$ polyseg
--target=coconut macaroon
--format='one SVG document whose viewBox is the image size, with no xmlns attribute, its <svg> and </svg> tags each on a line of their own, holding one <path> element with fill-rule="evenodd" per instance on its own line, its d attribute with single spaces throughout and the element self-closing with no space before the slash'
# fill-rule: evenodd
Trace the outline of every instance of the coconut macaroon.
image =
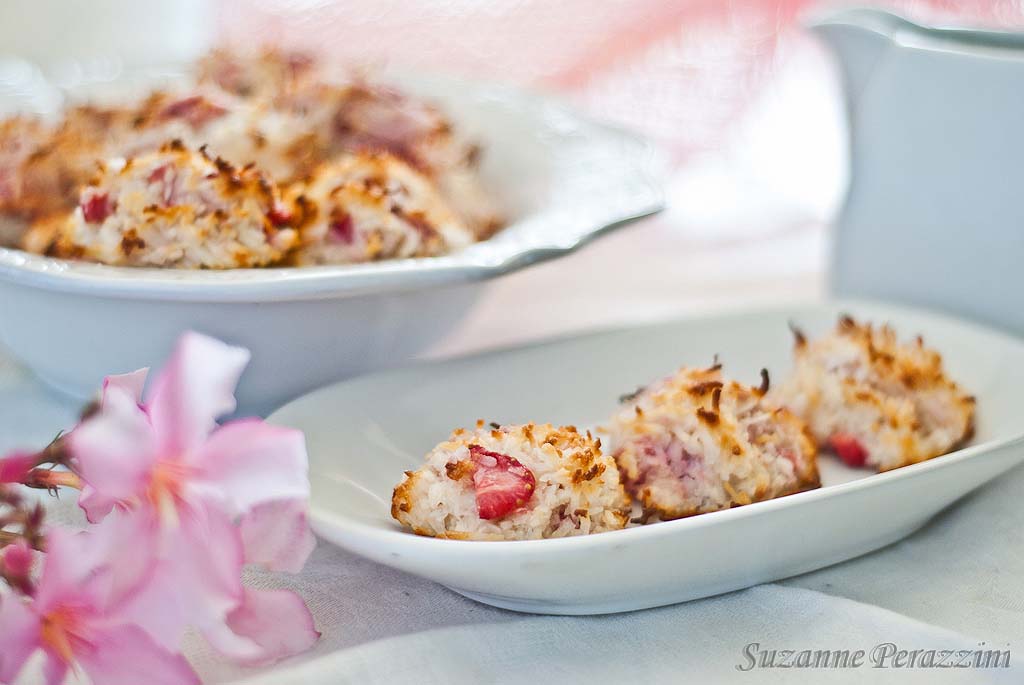
<svg viewBox="0 0 1024 685">
<path fill-rule="evenodd" d="M 814 445 L 802 421 L 785 409 L 765 400 L 769 376 L 763 370 L 761 387 L 752 387 L 723 379 L 719 363 L 709 368 L 683 368 L 677 373 L 623 398 L 623 407 L 614 415 L 608 428 L 610 448 L 622 474 L 626 489 L 640 504 L 647 520 L 677 519 L 786 495 L 820 486 Z"/>
<path fill-rule="evenodd" d="M 975 401 L 945 374 L 940 354 L 926 347 L 921 336 L 909 342 L 900 342 L 894 330 L 887 326 L 875 327 L 869 323 L 860 324 L 848 316 L 842 316 L 834 332 L 811 342 L 795 328 L 795 367 L 792 377 L 779 390 L 778 399 L 806 420 L 819 445 L 829 448 L 848 465 L 869 467 L 884 471 L 926 460 L 946 453 L 968 438 L 972 431 Z"/>
<path fill-rule="evenodd" d="M 195 152 L 174 140 L 156 152 L 102 165 L 100 175 L 82 190 L 79 206 L 61 222 L 46 221 L 33 228 L 25 240 L 25 248 L 63 257 L 74 257 L 113 265 L 219 269 L 270 265 L 279 262 L 299 240 L 294 226 L 302 220 L 281 201 L 275 187 L 255 167 L 236 168 L 219 158 L 212 159 L 202 150 Z"/>
<path fill-rule="evenodd" d="M 211 152 L 237 166 L 253 164 L 282 184 L 292 183 L 308 176 L 316 166 L 333 157 L 332 124 L 335 102 L 329 95 L 321 96 L 318 90 L 312 88 L 288 97 L 241 97 L 204 85 L 177 91 L 157 91 L 150 94 L 138 108 L 130 131 L 109 147 L 114 156 L 130 156 L 157 149 L 165 140 L 180 139 L 188 146 L 198 148 L 206 145 Z"/>
<path fill-rule="evenodd" d="M 213 90 L 201 88 L 177 93 L 153 93 L 140 110 L 139 125 L 135 133 L 135 147 L 120 151 L 125 156 L 158 147 L 147 142 L 157 138 L 161 141 L 179 139 L 195 149 L 206 145 L 211 152 L 237 166 L 254 165 L 281 183 L 289 183 L 305 177 L 329 155 L 329 131 L 330 113 L 319 109 L 304 111 L 274 106 L 268 99 L 240 98 Z"/>
<path fill-rule="evenodd" d="M 352 217 L 376 217 L 354 229 L 366 228 L 364 243 L 357 234 L 352 246 L 320 248 L 330 241 L 329 226 L 336 223 L 335 236 L 347 236 L 346 223 L 327 220 L 308 236 L 312 248 L 300 263 L 341 263 L 398 257 L 436 255 L 489 236 L 504 223 L 493 199 L 483 188 L 478 168 L 480 149 L 454 133 L 451 121 L 429 102 L 371 82 L 357 74 L 338 79 L 308 55 L 271 50 L 258 53 L 215 52 L 197 64 L 196 79 L 179 89 L 154 91 L 144 98 L 115 107 L 84 105 L 69 107 L 54 125 L 33 117 L 0 118 L 0 243 L 52 243 L 46 236 L 63 235 L 57 216 L 72 210 L 103 160 L 139 157 L 155 152 L 166 140 L 180 140 L 192 150 L 206 146 L 210 153 L 238 167 L 256 166 L 284 187 L 301 184 L 320 194 L 325 201 L 333 194 L 353 203 Z M 398 212 L 391 218 L 381 216 L 378 178 L 385 178 L 386 203 Z M 314 171 L 323 165 L 335 167 L 313 178 Z M 37 221 L 33 234 L 24 238 L 25 228 Z M 378 160 L 372 163 L 350 161 L 354 158 Z M 169 259 L 164 266 L 184 265 Z"/>
<path fill-rule="evenodd" d="M 475 430 L 458 430 L 431 451 L 421 469 L 406 472 L 406 477 L 395 489 L 392 502 L 392 516 L 419 535 L 466 540 L 525 540 L 583 535 L 624 528 L 628 518 L 629 504 L 613 460 L 602 452 L 600 442 L 570 426 L 534 425 L 484 426 L 481 420 Z"/>
<path fill-rule="evenodd" d="M 50 135 L 50 130 L 43 122 L 36 118 L 27 116 L 16 116 L 6 119 L 0 119 L 0 209 L 6 209 L 10 203 L 17 199 L 21 191 L 21 169 L 26 160 Z"/>
<path fill-rule="evenodd" d="M 157 150 L 167 140 L 180 139 L 198 148 L 215 132 L 220 139 L 237 135 L 231 127 L 232 111 L 240 107 L 239 103 L 224 94 L 190 92 L 180 93 L 154 92 L 139 105 L 130 107 L 102 107 L 83 105 L 68 109 L 61 120 L 52 127 L 26 117 L 0 121 L 0 187 L 0 214 L 34 220 L 70 209 L 76 205 L 81 189 L 96 175 L 100 160 L 128 157 Z M 16 149 L 6 143 L 5 129 L 16 131 L 19 145 Z"/>
<path fill-rule="evenodd" d="M 104 156 L 105 147 L 109 136 L 123 133 L 130 127 L 131 114 L 125 109 L 79 106 L 68 110 L 60 122 L 52 127 L 30 117 L 17 117 L 0 122 L 0 206 L 0 214 L 29 221 L 67 210 L 74 206 L 79 188 L 96 173 L 96 160 Z"/>
<path fill-rule="evenodd" d="M 228 82 L 230 93 L 257 95 L 243 98 L 246 105 L 206 131 L 211 148 L 231 161 L 254 161 L 285 184 L 307 176 L 315 165 L 345 153 L 384 152 L 403 160 L 431 181 L 445 200 L 478 240 L 488 237 L 504 223 L 499 208 L 481 183 L 479 171 L 480 147 L 458 137 L 451 121 L 438 109 L 426 101 L 370 81 L 358 74 L 339 81 L 329 80 L 321 68 L 298 57 L 269 53 L 257 59 L 219 60 L 237 78 Z M 259 88 L 260 73 L 270 74 Z M 293 74 L 292 60 L 300 65 Z"/>
<path fill-rule="evenodd" d="M 334 119 L 335 146 L 346 151 L 372 150 L 386 151 L 404 160 L 431 178 L 441 194 L 478 239 L 488 238 L 504 224 L 500 209 L 482 185 L 479 172 L 480 148 L 457 135 L 451 121 L 430 103 L 390 88 L 356 79 L 341 91 Z"/>
<path fill-rule="evenodd" d="M 298 264 L 340 264 L 392 258 L 436 256 L 462 247 L 474 241 L 473 235 L 452 210 L 425 176 L 398 158 L 386 153 L 362 153 L 342 156 L 332 163 L 319 167 L 307 184 L 292 189 L 293 202 L 316 209 L 316 217 L 302 229 L 302 245 L 295 256 Z"/>
<path fill-rule="evenodd" d="M 227 118 L 238 103 L 227 94 L 190 92 L 181 93 L 155 92 L 137 105 L 117 107 L 82 105 L 69 108 L 58 123 L 51 126 L 31 117 L 18 117 L 0 121 L 0 213 L 32 220 L 73 208 L 77 202 L 80 190 L 96 174 L 99 161 L 117 157 L 127 157 L 157 150 L 166 140 L 181 139 L 198 147 L 207 136 L 206 131 L 215 123 Z"/>
<path fill-rule="evenodd" d="M 26 209 L 23 204 L 23 166 L 28 158 L 42 141 L 49 136 L 49 128 L 36 118 L 23 116 L 16 116 L 11 118 L 0 120 L 0 246 L 12 245 L 17 243 L 27 225 Z"/>
<path fill-rule="evenodd" d="M 270 48 L 246 52 L 220 48 L 213 50 L 196 63 L 196 80 L 202 84 L 212 84 L 226 92 L 245 97 L 260 96 L 276 96 L 290 92 L 316 75 L 320 70 L 320 65 L 313 54 L 299 51 Z"/>
</svg>

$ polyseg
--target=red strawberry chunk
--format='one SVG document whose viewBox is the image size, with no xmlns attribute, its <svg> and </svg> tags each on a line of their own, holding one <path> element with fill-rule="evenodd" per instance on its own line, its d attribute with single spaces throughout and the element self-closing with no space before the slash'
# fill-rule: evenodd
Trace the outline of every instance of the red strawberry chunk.
<svg viewBox="0 0 1024 685">
<path fill-rule="evenodd" d="M 170 165 L 164 164 L 154 169 L 147 178 L 147 182 L 150 183 L 162 182 L 164 179 L 169 166 Z"/>
<path fill-rule="evenodd" d="M 351 245 L 355 239 L 354 223 L 350 215 L 344 214 L 331 222 L 329 228 L 329 235 L 333 241 Z"/>
<path fill-rule="evenodd" d="M 838 432 L 831 435 L 828 440 L 828 444 L 838 457 L 847 465 L 853 467 L 864 467 L 868 456 L 868 452 L 862 444 L 856 437 L 848 433 Z"/>
<path fill-rule="evenodd" d="M 193 96 L 168 104 L 161 113 L 162 118 L 183 118 L 192 128 L 199 128 L 209 121 L 226 114 L 227 110 L 201 96 Z"/>
<path fill-rule="evenodd" d="M 177 188 L 178 174 L 171 164 L 164 164 L 151 171 L 147 178 L 147 183 L 156 186 L 159 193 L 163 206 L 172 206 L 175 202 L 177 198 Z"/>
<path fill-rule="evenodd" d="M 292 218 L 292 214 L 288 208 L 281 202 L 275 202 L 268 213 L 268 217 L 275 227 L 280 227 L 288 224 Z"/>
<path fill-rule="evenodd" d="M 111 212 L 108 195 L 105 193 L 93 193 L 83 197 L 80 204 L 83 214 L 83 218 L 90 223 L 101 223 Z"/>
<path fill-rule="evenodd" d="M 476 500 L 479 516 L 483 519 L 492 520 L 501 518 L 524 506 L 533 494 L 536 484 L 535 477 L 531 471 L 514 458 L 500 453 L 488 451 L 478 445 L 469 446 L 472 460 L 476 468 L 473 474 L 473 482 L 476 493 Z"/>
</svg>

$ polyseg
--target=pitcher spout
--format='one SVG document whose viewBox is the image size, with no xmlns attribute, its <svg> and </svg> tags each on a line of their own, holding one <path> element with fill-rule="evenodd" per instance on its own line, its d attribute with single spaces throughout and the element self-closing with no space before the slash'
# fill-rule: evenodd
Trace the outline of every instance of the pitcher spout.
<svg viewBox="0 0 1024 685">
<path fill-rule="evenodd" d="M 852 9 L 811 18 L 807 23 L 808 27 L 826 43 L 839 62 L 846 86 L 846 91 L 851 103 L 855 103 L 869 81 L 880 60 L 892 44 L 894 35 L 908 22 L 888 13 L 867 9 Z"/>
</svg>

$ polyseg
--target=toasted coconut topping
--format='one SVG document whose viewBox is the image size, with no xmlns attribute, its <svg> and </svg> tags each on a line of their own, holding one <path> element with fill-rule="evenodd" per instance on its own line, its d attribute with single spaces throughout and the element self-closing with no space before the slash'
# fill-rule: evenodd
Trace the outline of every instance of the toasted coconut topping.
<svg viewBox="0 0 1024 685">
<path fill-rule="evenodd" d="M 197 63 L 198 82 L 212 84 L 226 91 L 243 97 L 258 96 L 278 96 L 289 93 L 318 76 L 321 66 L 312 54 L 296 51 L 289 51 L 273 48 L 267 48 L 248 54 L 222 49 L 215 49 Z"/>
<path fill-rule="evenodd" d="M 650 385 L 613 416 L 608 432 L 613 452 L 628 492 L 640 501 L 647 517 L 669 519 L 703 513 L 788 494 L 817 486 L 816 451 L 803 423 L 790 413 L 765 399 L 766 373 L 759 388 L 723 379 L 718 361 L 708 369 L 684 368 L 674 375 Z"/>
<path fill-rule="evenodd" d="M 626 524 L 630 506 L 612 459 L 601 452 L 600 442 L 570 426 L 557 428 L 548 424 L 498 425 L 496 429 L 480 421 L 475 430 L 459 429 L 427 455 L 426 463 L 396 487 L 392 504 L 392 516 L 418 534 L 458 539 L 490 540 L 533 539 L 579 535 L 621 528 Z"/>
<path fill-rule="evenodd" d="M 778 393 L 778 398 L 807 420 L 818 443 L 829 448 L 849 464 L 886 470 L 932 458 L 945 453 L 966 439 L 972 431 L 974 403 L 946 374 L 939 353 L 926 347 L 920 335 L 907 343 L 901 343 L 892 327 L 859 323 L 850 315 L 842 315 L 832 334 L 810 342 L 798 336 L 795 347 L 795 370 L 793 376 Z"/>
<path fill-rule="evenodd" d="M 421 246 L 408 249 L 415 256 L 438 254 L 454 248 L 444 230 L 457 222 L 470 241 L 488 237 L 504 223 L 501 214 L 481 185 L 476 167 L 481 149 L 455 135 L 450 121 L 430 103 L 372 83 L 360 75 L 338 80 L 308 55 L 274 50 L 245 54 L 219 50 L 199 62 L 196 82 L 176 91 L 155 91 L 137 103 L 121 107 L 70 107 L 55 127 L 27 117 L 0 118 L 0 219 L 15 218 L 26 224 L 76 207 L 82 189 L 96 173 L 97 160 L 136 157 L 155 152 L 163 141 L 179 138 L 189 150 L 208 144 L 213 158 L 221 157 L 240 169 L 253 164 L 286 186 L 304 180 L 320 165 L 332 163 L 339 155 L 373 153 L 392 155 L 417 171 L 450 214 L 441 225 L 432 210 L 394 205 L 395 221 L 418 233 Z M 361 238 L 353 221 L 368 198 L 363 191 L 353 200 L 358 208 L 350 214 L 344 205 L 332 212 L 330 236 L 359 243 L 362 257 L 406 256 L 392 244 L 388 228 Z M 163 266 L 185 266 L 186 262 L 171 259 Z M 25 244 L 41 242 L 38 232 Z"/>
<path fill-rule="evenodd" d="M 113 132 L 127 131 L 131 114 L 125 110 L 82 106 L 69 109 L 63 121 L 52 127 L 22 116 L 0 122 L 0 214 L 17 217 L 30 221 L 64 211 L 77 203 L 79 189 L 96 173 L 97 159 L 104 156 L 104 143 Z"/>
<path fill-rule="evenodd" d="M 787 323 L 794 338 L 794 342 L 797 347 L 801 347 L 806 344 L 807 340 L 801 329 L 796 326 L 794 322 L 791 321 Z"/>
<path fill-rule="evenodd" d="M 302 233 L 302 246 L 297 255 L 299 264 L 348 263 L 393 258 L 436 256 L 473 242 L 473 235 L 436 191 L 427 177 L 397 158 L 386 153 L 365 153 L 343 156 L 333 163 L 319 167 L 307 184 L 294 188 L 319 209 L 317 219 L 309 223 Z"/>
<path fill-rule="evenodd" d="M 125 161 L 114 161 L 100 165 L 100 175 L 82 190 L 79 207 L 54 230 L 47 221 L 30 231 L 31 248 L 42 248 L 51 254 L 129 266 L 177 266 L 195 268 L 227 268 L 261 266 L 281 261 L 298 240 L 297 230 L 289 225 L 297 214 L 286 208 L 272 183 L 255 167 L 238 168 L 219 157 L 211 157 L 204 148 L 193 152 L 178 139 L 166 142 L 157 152 Z M 51 240 L 48 244 L 37 236 L 44 231 Z"/>
<path fill-rule="evenodd" d="M 38 153 L 39 146 L 50 134 L 48 127 L 38 120 L 30 117 L 17 116 L 4 120 L 0 120 L 0 212 L 24 218 L 30 214 L 27 207 L 20 206 L 25 190 L 24 166 L 29 158 Z"/>
</svg>

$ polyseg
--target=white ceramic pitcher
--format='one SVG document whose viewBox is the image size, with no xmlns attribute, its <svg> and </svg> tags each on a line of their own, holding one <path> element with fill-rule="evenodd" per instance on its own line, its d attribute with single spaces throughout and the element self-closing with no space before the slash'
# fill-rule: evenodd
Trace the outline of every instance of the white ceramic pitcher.
<svg viewBox="0 0 1024 685">
<path fill-rule="evenodd" d="M 954 312 L 1024 334 L 1024 34 L 923 27 L 878 10 L 849 10 L 814 20 L 811 28 L 830 46 L 840 62 L 845 81 L 851 133 L 851 184 L 833 244 L 833 290 L 838 294 L 899 300 Z"/>
</svg>

